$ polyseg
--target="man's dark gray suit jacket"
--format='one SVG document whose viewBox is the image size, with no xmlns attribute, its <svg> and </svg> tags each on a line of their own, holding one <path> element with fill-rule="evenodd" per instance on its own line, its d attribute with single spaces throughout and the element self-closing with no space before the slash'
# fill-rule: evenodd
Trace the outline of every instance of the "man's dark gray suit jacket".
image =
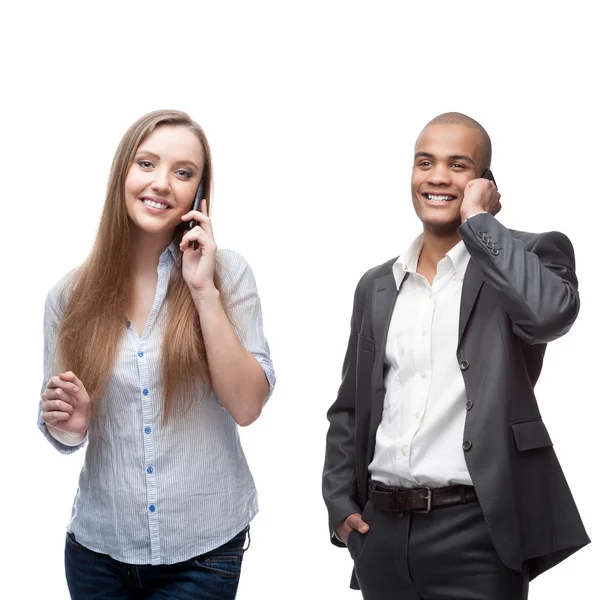
<svg viewBox="0 0 600 600">
<path fill-rule="evenodd" d="M 470 217 L 458 229 L 471 257 L 463 283 L 456 355 L 464 380 L 467 397 L 463 452 L 497 553 L 508 568 L 520 570 L 525 562 L 531 579 L 590 542 L 586 533 L 539 410 L 534 391 L 541 369 L 547 343 L 567 333 L 580 311 L 574 254 L 570 240 L 560 232 L 537 234 L 508 230 L 488 212 Z M 338 397 L 328 412 L 330 427 L 327 435 L 323 493 L 329 514 L 330 532 L 351 513 L 362 513 L 368 494 L 368 466 L 373 458 L 376 434 L 382 415 L 384 396 L 384 358 L 387 332 L 398 292 L 392 272 L 393 259 L 369 271 L 361 278 L 355 293 L 350 335 Z M 333 544 L 343 545 L 332 535 Z"/>
</svg>

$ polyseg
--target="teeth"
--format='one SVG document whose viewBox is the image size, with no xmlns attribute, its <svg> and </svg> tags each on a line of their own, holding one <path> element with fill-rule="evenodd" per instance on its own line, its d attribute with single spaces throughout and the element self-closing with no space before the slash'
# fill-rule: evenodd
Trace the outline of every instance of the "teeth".
<svg viewBox="0 0 600 600">
<path fill-rule="evenodd" d="M 454 198 L 452 196 L 442 195 L 437 195 L 427 194 L 428 200 L 436 202 L 450 201 Z"/>
<path fill-rule="evenodd" d="M 159 209 L 167 209 L 168 205 L 163 204 L 152 201 L 152 200 L 145 199 L 144 198 L 143 203 L 149 206 Z"/>
</svg>

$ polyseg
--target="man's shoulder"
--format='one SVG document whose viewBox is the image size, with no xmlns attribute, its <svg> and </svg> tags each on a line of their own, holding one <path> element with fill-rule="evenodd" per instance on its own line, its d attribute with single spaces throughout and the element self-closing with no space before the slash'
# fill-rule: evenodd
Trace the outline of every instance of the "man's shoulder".
<svg viewBox="0 0 600 600">
<path fill-rule="evenodd" d="M 554 230 L 545 232 L 537 233 L 510 229 L 511 235 L 516 239 L 522 242 L 527 250 L 534 249 L 541 241 L 544 246 L 548 245 L 560 248 L 565 248 L 572 252 L 572 243 L 566 234 L 562 232 Z"/>
<path fill-rule="evenodd" d="M 399 257 L 395 257 L 390 259 L 385 262 L 373 267 L 364 273 L 359 282 L 359 286 L 369 285 L 370 284 L 377 279 L 383 276 L 392 274 L 392 267 Z"/>
<path fill-rule="evenodd" d="M 520 240 L 526 246 L 532 246 L 543 236 L 547 234 L 543 233 L 538 233 L 516 230 L 510 229 L 513 238 Z"/>
</svg>

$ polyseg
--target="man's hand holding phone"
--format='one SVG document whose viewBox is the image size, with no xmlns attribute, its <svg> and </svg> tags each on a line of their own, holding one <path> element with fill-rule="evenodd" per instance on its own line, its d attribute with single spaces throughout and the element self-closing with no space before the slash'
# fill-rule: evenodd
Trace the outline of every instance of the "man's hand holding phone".
<svg viewBox="0 0 600 600">
<path fill-rule="evenodd" d="M 463 222 L 469 217 L 479 213 L 487 212 L 495 216 L 501 210 L 500 195 L 497 189 L 495 182 L 491 173 L 488 169 L 483 177 L 469 181 L 466 185 L 463 194 L 463 198 L 460 209 L 461 213 L 461 221 Z"/>
</svg>

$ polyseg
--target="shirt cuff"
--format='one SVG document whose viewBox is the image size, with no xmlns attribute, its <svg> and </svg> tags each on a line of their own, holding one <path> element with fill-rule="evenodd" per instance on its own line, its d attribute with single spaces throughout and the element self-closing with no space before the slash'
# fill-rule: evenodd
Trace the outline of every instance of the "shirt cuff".
<svg viewBox="0 0 600 600">
<path fill-rule="evenodd" d="M 475 213 L 473 214 L 468 216 L 465 220 L 465 221 L 475 216 L 482 214 L 486 214 L 488 212 L 486 211 L 481 211 L 477 213 Z"/>
<path fill-rule="evenodd" d="M 69 432 L 64 431 L 57 428 L 53 426 L 46 424 L 47 431 L 52 435 L 52 437 L 64 445 L 69 447 L 76 446 L 80 445 L 84 440 L 86 436 L 86 431 L 82 434 L 76 434 Z"/>
</svg>

